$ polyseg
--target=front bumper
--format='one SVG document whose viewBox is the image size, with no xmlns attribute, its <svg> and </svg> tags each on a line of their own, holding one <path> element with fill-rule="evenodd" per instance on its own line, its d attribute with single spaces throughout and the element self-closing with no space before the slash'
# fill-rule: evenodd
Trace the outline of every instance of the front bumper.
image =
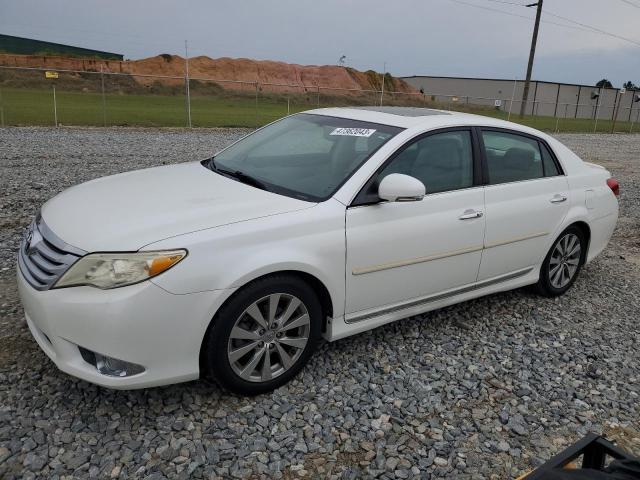
<svg viewBox="0 0 640 480">
<path fill-rule="evenodd" d="M 233 290 L 220 290 L 181 295 L 171 294 L 149 281 L 108 291 L 86 286 L 39 291 L 30 286 L 18 268 L 17 283 L 29 329 L 40 347 L 63 372 L 102 386 L 119 389 L 143 388 L 192 380 L 199 377 L 199 353 L 206 329 L 216 311 Z M 141 373 L 125 377 L 113 377 L 99 373 L 96 367 L 83 358 L 79 347 L 98 353 L 143 366 L 145 370 Z"/>
</svg>

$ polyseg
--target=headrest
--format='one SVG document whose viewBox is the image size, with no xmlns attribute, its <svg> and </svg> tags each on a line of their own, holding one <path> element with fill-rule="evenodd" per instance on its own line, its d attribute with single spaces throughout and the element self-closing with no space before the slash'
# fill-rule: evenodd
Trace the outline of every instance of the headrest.
<svg viewBox="0 0 640 480">
<path fill-rule="evenodd" d="M 454 138 L 442 138 L 434 137 L 426 140 L 416 160 L 416 163 L 428 162 L 431 167 L 450 168 L 459 164 L 460 160 L 460 152 L 461 146 L 459 140 Z"/>
<path fill-rule="evenodd" d="M 534 161 L 534 151 L 529 149 L 513 147 L 513 148 L 508 149 L 503 158 L 505 168 L 523 170 L 530 169 Z"/>
</svg>

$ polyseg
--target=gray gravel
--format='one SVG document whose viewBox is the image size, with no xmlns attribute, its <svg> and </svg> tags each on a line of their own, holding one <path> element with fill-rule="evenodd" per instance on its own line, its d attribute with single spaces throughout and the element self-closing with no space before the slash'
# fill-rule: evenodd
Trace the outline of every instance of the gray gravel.
<svg viewBox="0 0 640 480">
<path fill-rule="evenodd" d="M 535 466 L 591 431 L 604 432 L 640 454 L 640 338 L 638 322 L 640 307 L 640 135 L 560 135 L 561 139 L 586 159 L 607 165 L 622 182 L 622 218 L 609 249 L 584 270 L 572 290 L 560 299 L 543 299 L 523 290 L 499 294 L 410 319 L 322 347 L 300 376 L 274 393 L 251 399 L 232 396 L 203 381 L 131 392 L 110 391 L 61 374 L 38 348 L 22 319 L 14 278 L 14 257 L 22 229 L 45 200 L 70 185 L 104 175 L 142 167 L 203 158 L 242 133 L 237 130 L 68 129 L 16 128 L 0 130 L 0 478 L 247 478 L 327 478 L 508 478 Z"/>
</svg>

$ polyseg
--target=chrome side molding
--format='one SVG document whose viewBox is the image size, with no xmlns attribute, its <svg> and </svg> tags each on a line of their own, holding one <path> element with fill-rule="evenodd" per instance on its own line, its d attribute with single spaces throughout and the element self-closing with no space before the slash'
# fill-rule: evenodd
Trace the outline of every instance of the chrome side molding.
<svg viewBox="0 0 640 480">
<path fill-rule="evenodd" d="M 407 266 L 455 256 L 479 251 L 483 249 L 483 246 L 474 246 L 458 250 L 445 252 L 429 256 L 420 257 L 377 265 L 353 269 L 352 275 L 361 275 L 389 269 Z"/>
<path fill-rule="evenodd" d="M 351 318 L 345 318 L 345 323 L 349 324 L 359 322 L 411 308 L 430 304 L 434 302 L 452 297 L 517 278 L 524 276 L 533 270 L 533 267 L 528 267 L 514 272 L 478 282 L 477 283 L 461 287 L 445 292 L 414 300 L 390 307 L 384 308 L 375 312 L 358 315 Z"/>
</svg>

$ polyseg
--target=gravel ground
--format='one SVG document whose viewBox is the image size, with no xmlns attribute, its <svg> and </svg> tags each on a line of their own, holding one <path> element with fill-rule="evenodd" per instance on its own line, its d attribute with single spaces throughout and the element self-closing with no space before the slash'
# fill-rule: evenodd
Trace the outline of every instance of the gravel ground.
<svg viewBox="0 0 640 480">
<path fill-rule="evenodd" d="M 55 129 L 15 128 L 0 131 L 0 478 L 247 478 L 363 478 L 508 478 L 534 467 L 590 431 L 603 432 L 640 454 L 640 338 L 638 322 L 640 299 L 640 135 L 560 135 L 561 139 L 586 159 L 606 165 L 622 182 L 621 219 L 610 247 L 583 271 L 574 287 L 562 298 L 544 299 L 522 290 L 494 295 L 409 319 L 331 344 L 323 344 L 302 375 L 276 392 L 251 399 L 232 396 L 203 381 L 127 393 L 100 388 L 60 373 L 34 343 L 23 321 L 14 279 L 15 255 L 21 232 L 44 201 L 66 187 L 96 177 L 142 167 L 203 158 L 243 133 L 238 130 Z"/>
</svg>

